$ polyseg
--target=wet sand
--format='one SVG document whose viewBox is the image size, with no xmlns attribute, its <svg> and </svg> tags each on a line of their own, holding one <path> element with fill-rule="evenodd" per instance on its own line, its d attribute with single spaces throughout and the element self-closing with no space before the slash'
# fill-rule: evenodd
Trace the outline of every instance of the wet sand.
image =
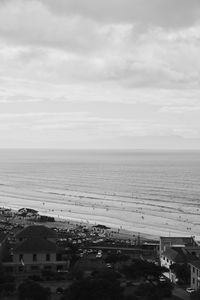
<svg viewBox="0 0 200 300">
<path fill-rule="evenodd" d="M 42 193 L 41 199 L 41 191 L 35 192 L 29 196 L 27 203 L 27 195 L 25 192 L 23 200 L 23 191 L 20 191 L 20 195 L 18 196 L 11 193 L 6 195 L 6 202 L 1 201 L 1 206 L 9 207 L 14 209 L 18 209 L 22 207 L 29 207 L 37 210 L 43 214 L 77 222 L 82 222 L 86 224 L 103 224 L 116 229 L 120 232 L 129 232 L 134 234 L 141 233 L 141 234 L 157 238 L 160 236 L 178 236 L 182 235 L 189 236 L 195 236 L 200 240 L 200 212 L 198 206 L 198 201 L 192 203 L 173 201 L 163 201 L 144 199 L 125 198 L 121 196 L 113 194 L 102 194 L 71 191 L 67 191 L 64 195 L 57 190 L 49 192 L 47 190 Z"/>
</svg>

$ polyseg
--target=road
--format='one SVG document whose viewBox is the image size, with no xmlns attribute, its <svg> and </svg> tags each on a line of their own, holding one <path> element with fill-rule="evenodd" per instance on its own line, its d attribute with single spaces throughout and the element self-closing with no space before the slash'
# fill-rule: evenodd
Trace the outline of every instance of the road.
<svg viewBox="0 0 200 300">
<path fill-rule="evenodd" d="M 172 293 L 174 296 L 178 297 L 183 300 L 190 300 L 190 295 L 183 289 L 176 286 L 175 286 Z"/>
</svg>

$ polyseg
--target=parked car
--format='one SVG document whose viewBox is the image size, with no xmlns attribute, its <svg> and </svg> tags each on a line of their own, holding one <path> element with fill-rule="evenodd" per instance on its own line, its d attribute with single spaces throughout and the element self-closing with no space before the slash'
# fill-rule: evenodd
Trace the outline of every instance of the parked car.
<svg viewBox="0 0 200 300">
<path fill-rule="evenodd" d="M 102 258 L 102 250 L 99 250 L 96 256 L 96 258 Z"/>
<path fill-rule="evenodd" d="M 195 290 L 189 287 L 190 288 L 186 288 L 186 292 L 191 293 L 193 293 Z"/>
<path fill-rule="evenodd" d="M 58 287 L 56 290 L 56 294 L 63 294 L 64 290 L 62 287 Z"/>
<path fill-rule="evenodd" d="M 167 279 L 165 278 L 167 277 L 161 276 L 159 278 L 160 283 L 161 282 L 166 282 Z"/>
</svg>

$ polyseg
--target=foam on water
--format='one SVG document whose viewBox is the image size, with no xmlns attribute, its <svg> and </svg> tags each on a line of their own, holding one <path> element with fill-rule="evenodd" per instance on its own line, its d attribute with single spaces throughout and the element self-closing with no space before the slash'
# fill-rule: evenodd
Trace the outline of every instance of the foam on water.
<svg viewBox="0 0 200 300">
<path fill-rule="evenodd" d="M 23 206 L 35 208 L 44 213 L 69 218 L 103 223 L 138 231 L 156 233 L 171 233 L 200 234 L 200 184 L 200 152 L 173 151 L 169 152 L 147 151 L 129 151 L 125 152 L 115 151 L 77 151 L 55 150 L 0 150 L 0 205 L 18 208 Z"/>
</svg>

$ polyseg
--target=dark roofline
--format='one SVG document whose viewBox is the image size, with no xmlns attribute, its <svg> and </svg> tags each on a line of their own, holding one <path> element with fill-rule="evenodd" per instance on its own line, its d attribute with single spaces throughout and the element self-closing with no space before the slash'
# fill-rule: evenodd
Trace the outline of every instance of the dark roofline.
<svg viewBox="0 0 200 300">
<path fill-rule="evenodd" d="M 198 261 L 193 261 L 189 262 L 189 264 L 199 269 L 200 271 L 200 260 L 196 260 Z"/>
<path fill-rule="evenodd" d="M 42 238 L 36 237 L 34 238 L 30 238 L 23 241 L 14 248 L 14 253 L 60 253 L 64 251 L 64 249 L 59 247 L 54 243 L 48 240 Z"/>
<path fill-rule="evenodd" d="M 57 237 L 57 233 L 52 229 L 42 225 L 30 225 L 25 227 L 20 231 L 16 234 L 16 238 L 26 238 L 38 236 L 48 238 L 55 238 Z"/>
</svg>

